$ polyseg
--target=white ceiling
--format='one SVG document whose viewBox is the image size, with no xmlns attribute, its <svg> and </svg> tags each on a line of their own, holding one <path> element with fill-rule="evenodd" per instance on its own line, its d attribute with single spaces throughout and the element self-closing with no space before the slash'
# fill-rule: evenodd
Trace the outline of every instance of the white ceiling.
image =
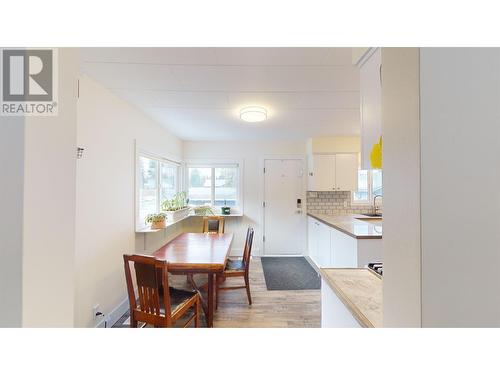
<svg viewBox="0 0 500 375">
<path fill-rule="evenodd" d="M 359 106 L 359 71 L 351 64 L 351 48 L 82 48 L 82 71 L 99 82 L 125 100 L 136 106 L 167 129 L 184 140 L 288 140 L 319 136 L 346 135 L 358 135 L 360 131 Z M 251 124 L 239 120 L 239 109 L 247 105 L 260 105 L 268 109 L 268 121 Z"/>
</svg>

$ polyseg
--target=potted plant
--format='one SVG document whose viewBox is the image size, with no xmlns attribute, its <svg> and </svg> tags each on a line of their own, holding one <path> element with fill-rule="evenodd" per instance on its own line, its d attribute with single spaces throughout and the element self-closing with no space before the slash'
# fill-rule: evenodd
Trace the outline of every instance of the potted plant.
<svg viewBox="0 0 500 375">
<path fill-rule="evenodd" d="M 151 224 L 151 229 L 161 229 L 166 228 L 166 216 L 168 216 L 164 213 L 156 213 L 154 214 L 148 214 L 145 221 L 146 224 Z"/>
<path fill-rule="evenodd" d="M 202 206 L 197 206 L 193 208 L 194 214 L 198 216 L 215 216 L 215 213 L 211 207 L 207 205 L 200 205 Z"/>
<path fill-rule="evenodd" d="M 172 199 L 168 199 L 163 202 L 161 206 L 163 211 L 166 215 L 167 221 L 174 222 L 179 220 L 187 216 L 188 216 L 190 208 L 188 206 L 188 201 L 186 192 L 177 192 Z"/>
<path fill-rule="evenodd" d="M 231 207 L 227 206 L 226 199 L 224 202 L 224 206 L 221 207 L 221 213 L 224 215 L 229 215 L 230 213 L 230 208 Z"/>
</svg>

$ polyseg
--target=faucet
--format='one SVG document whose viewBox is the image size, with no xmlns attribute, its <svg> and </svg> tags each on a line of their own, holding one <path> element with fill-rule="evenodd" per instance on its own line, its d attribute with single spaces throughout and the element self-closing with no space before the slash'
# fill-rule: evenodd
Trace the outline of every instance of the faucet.
<svg viewBox="0 0 500 375">
<path fill-rule="evenodd" d="M 374 215 L 377 215 L 377 209 L 376 202 L 376 198 L 380 197 L 381 199 L 383 196 L 378 194 L 374 196 L 373 201 L 373 211 Z"/>
</svg>

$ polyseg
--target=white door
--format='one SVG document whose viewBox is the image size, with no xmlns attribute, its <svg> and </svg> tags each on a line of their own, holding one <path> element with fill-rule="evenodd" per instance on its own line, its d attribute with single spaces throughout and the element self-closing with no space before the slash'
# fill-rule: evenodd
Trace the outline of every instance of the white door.
<svg viewBox="0 0 500 375">
<path fill-rule="evenodd" d="M 336 190 L 345 191 L 353 191 L 357 190 L 358 157 L 358 154 L 337 154 L 335 159 L 336 169 L 335 167 L 336 175 Z"/>
<path fill-rule="evenodd" d="M 304 175 L 303 170 L 303 161 L 294 159 L 265 160 L 264 187 L 264 254 L 269 255 L 296 255 L 305 253 L 305 235 L 306 223 L 304 211 L 305 205 L 303 182 Z"/>
</svg>

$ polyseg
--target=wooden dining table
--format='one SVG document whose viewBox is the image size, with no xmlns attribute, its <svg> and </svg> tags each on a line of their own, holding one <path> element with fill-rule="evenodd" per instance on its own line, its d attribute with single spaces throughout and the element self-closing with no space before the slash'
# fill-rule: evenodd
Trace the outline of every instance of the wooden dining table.
<svg viewBox="0 0 500 375">
<path fill-rule="evenodd" d="M 178 236 L 154 252 L 153 256 L 160 260 L 167 260 L 168 272 L 179 274 L 208 274 L 208 282 L 207 301 L 202 300 L 203 307 L 207 320 L 207 327 L 213 327 L 214 309 L 215 275 L 224 271 L 230 250 L 233 238 L 233 234 L 229 233 L 225 234 L 211 233 L 183 233 Z"/>
</svg>

